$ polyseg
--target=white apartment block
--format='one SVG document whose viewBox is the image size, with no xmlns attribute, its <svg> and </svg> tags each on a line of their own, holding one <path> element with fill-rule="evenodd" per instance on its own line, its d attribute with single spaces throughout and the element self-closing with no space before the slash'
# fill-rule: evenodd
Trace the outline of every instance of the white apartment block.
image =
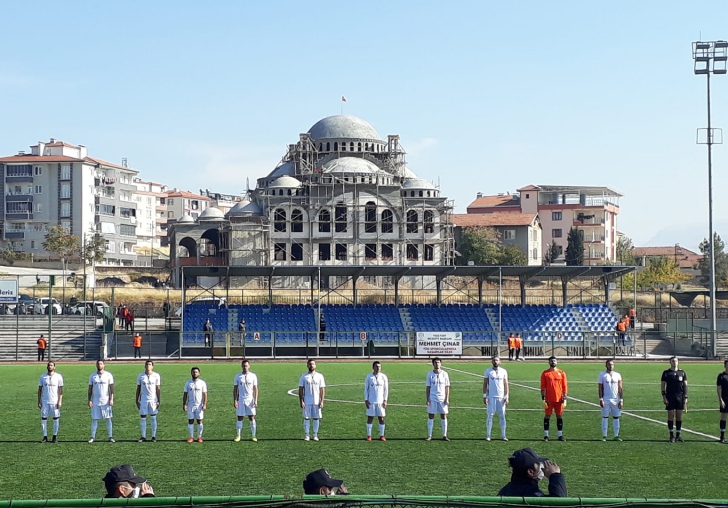
<svg viewBox="0 0 728 508">
<path fill-rule="evenodd" d="M 167 205 L 167 186 L 159 183 L 144 181 L 139 178 L 135 178 L 134 183 L 137 189 L 135 195 L 135 201 L 139 210 L 137 233 L 139 247 L 152 248 L 157 249 L 168 246 L 167 235 L 168 210 Z"/>
</svg>

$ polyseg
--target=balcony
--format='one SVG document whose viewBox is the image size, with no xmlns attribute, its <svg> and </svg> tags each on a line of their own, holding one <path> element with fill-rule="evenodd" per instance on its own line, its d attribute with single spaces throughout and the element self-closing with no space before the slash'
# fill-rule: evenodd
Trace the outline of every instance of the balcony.
<svg viewBox="0 0 728 508">
<path fill-rule="evenodd" d="M 5 234 L 5 239 L 8 240 L 24 240 L 25 238 L 25 231 L 6 231 Z"/>
<path fill-rule="evenodd" d="M 199 258 L 199 265 L 196 257 L 180 257 L 175 260 L 176 266 L 226 266 L 227 262 L 224 256 L 204 256 Z"/>
<path fill-rule="evenodd" d="M 605 219 L 602 217 L 592 217 L 581 215 L 577 215 L 574 219 L 573 225 L 576 226 L 590 225 L 597 226 L 603 226 L 605 223 Z"/>
<path fill-rule="evenodd" d="M 603 243 L 605 239 L 605 235 L 593 234 L 584 234 L 582 240 L 585 243 Z"/>
</svg>

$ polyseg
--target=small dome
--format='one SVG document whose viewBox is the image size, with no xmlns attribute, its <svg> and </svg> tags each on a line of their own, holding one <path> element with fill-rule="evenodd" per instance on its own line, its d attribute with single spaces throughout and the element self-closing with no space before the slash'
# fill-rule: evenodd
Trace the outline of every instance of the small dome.
<svg viewBox="0 0 728 508">
<path fill-rule="evenodd" d="M 375 164 L 362 158 L 354 157 L 342 157 L 337 159 L 333 159 L 329 161 L 322 166 L 322 171 L 325 173 L 339 173 L 374 174 L 384 172 Z"/>
<path fill-rule="evenodd" d="M 193 218 L 188 214 L 184 214 L 175 222 L 178 224 L 190 224 L 195 222 Z"/>
<path fill-rule="evenodd" d="M 298 179 L 288 176 L 282 176 L 273 181 L 269 186 L 269 188 L 297 188 L 302 186 L 302 183 Z"/>
<path fill-rule="evenodd" d="M 227 214 L 227 216 L 247 216 L 262 215 L 263 213 L 262 209 L 257 203 L 244 199 L 236 204 Z"/>
<path fill-rule="evenodd" d="M 312 139 L 316 140 L 327 139 L 350 139 L 381 140 L 375 129 L 367 122 L 357 117 L 348 115 L 336 115 L 327 117 L 319 121 L 310 128 L 308 132 Z"/>
<path fill-rule="evenodd" d="M 416 179 L 418 178 L 416 174 L 411 170 L 407 167 L 403 167 L 403 177 L 407 179 Z"/>
<path fill-rule="evenodd" d="M 224 213 L 219 209 L 214 207 L 210 207 L 203 211 L 200 215 L 198 219 L 200 221 L 208 221 L 215 220 L 224 219 Z"/>
<path fill-rule="evenodd" d="M 283 176 L 293 176 L 295 173 L 295 168 L 293 162 L 288 161 L 283 163 L 278 166 L 269 174 L 267 178 L 274 179 Z"/>
<path fill-rule="evenodd" d="M 436 189 L 435 185 L 425 180 L 418 178 L 411 178 L 404 181 L 402 187 L 406 189 Z"/>
</svg>

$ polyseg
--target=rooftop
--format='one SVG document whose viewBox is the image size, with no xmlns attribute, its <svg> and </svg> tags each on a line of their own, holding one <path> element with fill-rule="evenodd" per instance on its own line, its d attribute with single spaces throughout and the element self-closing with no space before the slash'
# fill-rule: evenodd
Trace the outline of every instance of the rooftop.
<svg viewBox="0 0 728 508">
<path fill-rule="evenodd" d="M 532 214 L 509 212 L 493 212 L 491 213 L 452 214 L 451 219 L 452 223 L 461 227 L 485 227 L 508 226 L 528 226 L 533 224 L 537 219 L 537 214 Z"/>
</svg>

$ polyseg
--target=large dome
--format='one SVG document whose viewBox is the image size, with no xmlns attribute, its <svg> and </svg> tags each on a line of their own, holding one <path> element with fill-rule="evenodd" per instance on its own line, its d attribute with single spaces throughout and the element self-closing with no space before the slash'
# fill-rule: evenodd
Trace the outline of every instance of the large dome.
<svg viewBox="0 0 728 508">
<path fill-rule="evenodd" d="M 383 171 L 373 163 L 362 158 L 350 157 L 340 157 L 342 158 L 333 159 L 324 164 L 322 167 L 323 173 L 356 173 L 360 174 L 365 173 L 381 173 Z"/>
<path fill-rule="evenodd" d="M 294 176 L 295 172 L 295 168 L 293 162 L 287 161 L 282 163 L 278 166 L 269 174 L 267 178 L 274 179 L 283 176 Z"/>
<path fill-rule="evenodd" d="M 310 128 L 308 132 L 313 140 L 328 139 L 354 139 L 381 140 L 375 129 L 367 122 L 357 117 L 348 115 L 337 115 L 327 117 L 319 121 Z"/>
</svg>

